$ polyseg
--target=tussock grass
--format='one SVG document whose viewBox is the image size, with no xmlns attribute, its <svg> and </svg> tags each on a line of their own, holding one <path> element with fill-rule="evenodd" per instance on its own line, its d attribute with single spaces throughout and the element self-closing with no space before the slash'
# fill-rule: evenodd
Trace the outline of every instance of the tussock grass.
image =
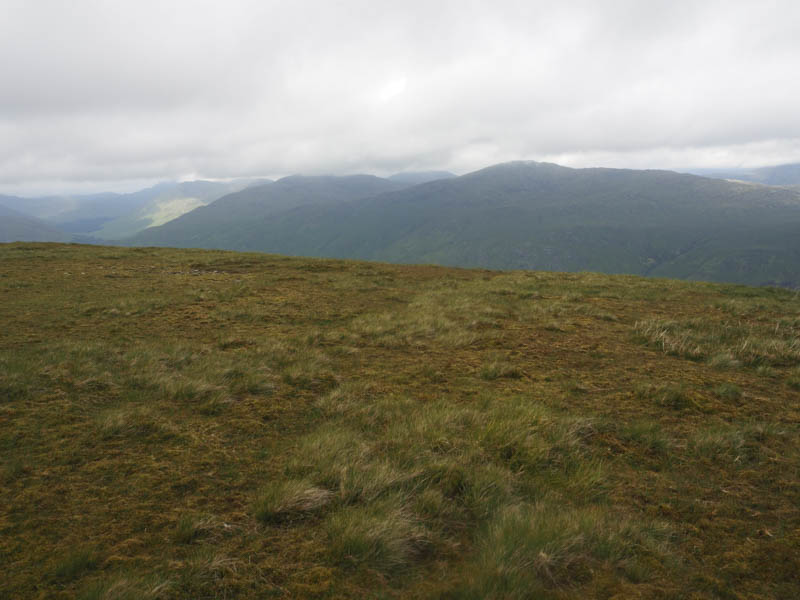
<svg viewBox="0 0 800 600">
<path fill-rule="evenodd" d="M 324 524 L 329 537 L 329 554 L 334 562 L 347 566 L 363 565 L 371 569 L 386 573 L 393 573 L 408 568 L 414 558 L 424 552 L 429 543 L 426 531 L 412 513 L 403 507 L 402 501 L 393 496 L 365 506 L 348 507 L 332 514 Z"/>
<path fill-rule="evenodd" d="M 122 407 L 108 410 L 99 414 L 97 421 L 97 427 L 102 438 L 106 439 L 117 438 L 124 438 L 132 441 L 137 440 L 142 441 L 174 438 L 177 434 L 176 429 L 166 420 L 145 407 Z"/>
<path fill-rule="evenodd" d="M 175 573 L 170 590 L 170 596 L 177 598 L 224 598 L 233 595 L 237 586 L 234 582 L 238 571 L 239 561 L 223 554 L 209 549 L 200 549 L 189 556 L 187 560 L 182 562 Z"/>
<path fill-rule="evenodd" d="M 742 364 L 750 366 L 764 365 L 777 366 L 787 366 L 800 364 L 800 328 L 793 326 L 768 325 L 759 323 L 744 324 L 729 322 L 717 322 L 704 319 L 693 319 L 682 321 L 675 321 L 660 319 L 646 319 L 636 323 L 636 331 L 646 343 L 659 348 L 666 353 L 694 360 L 708 360 L 711 366 L 722 368 L 734 368 Z"/>
<path fill-rule="evenodd" d="M 331 491 L 312 485 L 308 480 L 283 480 L 270 483 L 261 490 L 254 508 L 256 518 L 263 523 L 278 522 L 288 519 L 301 517 L 307 514 L 320 510 L 330 502 L 333 496 Z"/>
<path fill-rule="evenodd" d="M 217 525 L 213 517 L 204 516 L 200 516 L 192 514 L 182 514 L 176 524 L 172 536 L 172 540 L 178 544 L 190 544 L 213 531 Z"/>
<path fill-rule="evenodd" d="M 659 406 L 676 410 L 682 410 L 696 406 L 695 402 L 684 384 L 664 384 L 642 383 L 637 385 L 635 390 L 637 397 L 654 401 Z"/>
<path fill-rule="evenodd" d="M 518 366 L 506 360 L 499 356 L 490 357 L 489 361 L 483 364 L 479 372 L 481 378 L 489 381 L 504 378 L 518 379 L 525 375 Z"/>
<path fill-rule="evenodd" d="M 94 569 L 98 567 L 99 562 L 95 548 L 80 547 L 71 551 L 65 556 L 59 559 L 54 566 L 53 571 L 53 577 L 58 580 L 65 581 L 70 581 L 78 578 L 86 572 Z"/>
<path fill-rule="evenodd" d="M 618 428 L 617 435 L 624 441 L 635 443 L 644 449 L 646 453 L 650 455 L 665 456 L 670 449 L 672 443 L 665 435 L 663 429 L 658 423 L 651 421 L 637 421 Z"/>
<path fill-rule="evenodd" d="M 477 559 L 471 570 L 472 576 L 453 597 L 468 598 L 515 598 L 550 597 L 553 590 L 566 585 L 578 584 L 591 579 L 594 569 L 601 565 L 611 566 L 624 577 L 638 581 L 651 577 L 656 570 L 646 566 L 649 560 L 656 563 L 668 560 L 671 529 L 664 523 L 633 520 L 596 509 L 574 509 L 545 502 L 534 505 L 515 505 L 502 510 L 489 522 L 485 536 L 480 541 Z"/>
<path fill-rule="evenodd" d="M 739 400 L 742 396 L 742 391 L 740 387 L 735 384 L 728 382 L 719 385 L 714 388 L 714 392 L 717 397 L 727 400 Z"/>
<path fill-rule="evenodd" d="M 748 423 L 740 425 L 720 425 L 697 431 L 689 439 L 688 447 L 689 451 L 704 459 L 719 461 L 729 461 L 743 468 L 749 468 L 764 461 L 770 456 L 776 456 L 786 437 L 791 432 L 787 429 L 770 423 Z"/>
<path fill-rule="evenodd" d="M 331 550 L 338 563 L 363 564 L 387 572 L 410 568 L 421 540 L 433 547 L 452 547 L 465 530 L 478 534 L 476 527 L 525 496 L 533 498 L 562 493 L 564 498 L 581 498 L 584 503 L 602 499 L 607 477 L 603 462 L 591 457 L 589 446 L 597 432 L 591 420 L 555 414 L 538 403 L 508 397 L 486 398 L 478 404 L 462 405 L 445 402 L 430 403 L 421 410 L 408 398 L 382 396 L 366 385 L 349 383 L 325 395 L 316 403 L 328 420 L 317 431 L 304 437 L 289 463 L 289 472 L 304 478 L 288 487 L 274 485 L 256 510 L 257 517 L 267 522 L 291 510 L 262 507 L 289 506 L 301 501 L 306 489 L 325 490 L 328 529 L 336 546 Z"/>
</svg>

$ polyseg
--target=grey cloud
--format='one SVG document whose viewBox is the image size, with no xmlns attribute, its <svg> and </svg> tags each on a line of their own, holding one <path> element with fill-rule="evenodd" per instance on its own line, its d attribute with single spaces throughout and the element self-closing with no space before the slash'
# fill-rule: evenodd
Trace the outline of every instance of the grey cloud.
<svg viewBox="0 0 800 600">
<path fill-rule="evenodd" d="M 0 28 L 0 75 L 0 192 L 18 192 L 53 184 L 76 187 L 119 186 L 130 180 L 367 171 L 381 174 L 397 170 L 444 168 L 460 172 L 509 159 L 550 159 L 577 166 L 684 167 L 800 161 L 800 114 L 796 109 L 800 83 L 795 72 L 800 53 L 800 5 L 793 1 L 749 2 L 684 1 L 536 2 L 313 2 L 205 1 L 113 3 L 5 0 Z"/>
</svg>

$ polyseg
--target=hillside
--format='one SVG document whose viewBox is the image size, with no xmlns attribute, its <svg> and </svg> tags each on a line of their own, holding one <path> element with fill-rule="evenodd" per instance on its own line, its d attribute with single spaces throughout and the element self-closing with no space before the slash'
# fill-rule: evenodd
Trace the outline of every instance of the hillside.
<svg viewBox="0 0 800 600">
<path fill-rule="evenodd" d="M 228 194 L 239 191 L 249 186 L 250 180 L 237 180 L 227 183 L 204 181 L 195 181 L 165 184 L 138 193 L 146 200 L 139 207 L 103 224 L 101 228 L 93 231 L 92 235 L 102 239 L 116 240 L 129 237 L 149 227 L 161 225 L 195 209 L 208 204 Z M 271 183 L 269 180 L 258 180 L 258 185 L 265 185 Z"/>
<path fill-rule="evenodd" d="M 209 205 L 192 211 L 160 227 L 154 227 L 128 239 L 125 243 L 135 245 L 163 245 L 185 247 L 225 248 L 232 246 L 258 244 L 261 230 L 270 226 L 271 220 L 277 215 L 292 214 L 296 211 L 321 208 L 404 188 L 407 184 L 367 175 L 341 176 L 292 176 L 281 179 L 271 185 L 256 186 L 224 197 Z"/>
<path fill-rule="evenodd" d="M 797 293 L 784 290 L 586 273 L 500 272 L 209 251 L 40 244 L 0 245 L 0 441 L 0 597 L 163 600 L 189 598 L 694 598 L 797 598 L 800 594 L 800 307 Z"/>
<path fill-rule="evenodd" d="M 70 236 L 51 227 L 45 222 L 35 218 L 27 216 L 4 206 L 0 205 L 0 243 L 19 241 L 36 241 L 43 242 L 50 241 L 59 242 L 68 241 Z"/>
<path fill-rule="evenodd" d="M 304 202 L 299 199 L 275 205 L 270 196 L 251 197 L 244 210 L 238 197 L 231 196 L 125 242 L 137 245 L 220 248 L 310 256 L 366 259 L 403 263 L 428 263 L 468 267 L 570 271 L 585 270 L 755 284 L 800 285 L 800 194 L 795 190 L 741 184 L 665 171 L 642 171 L 611 169 L 571 169 L 552 164 L 524 162 L 502 164 L 459 177 L 439 180 L 357 200 L 343 195 L 335 202 Z"/>
</svg>

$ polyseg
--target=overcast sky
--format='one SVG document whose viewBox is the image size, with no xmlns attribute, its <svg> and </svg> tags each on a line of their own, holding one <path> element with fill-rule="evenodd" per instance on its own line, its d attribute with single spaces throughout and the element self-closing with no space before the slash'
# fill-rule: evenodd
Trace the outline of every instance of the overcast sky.
<svg viewBox="0 0 800 600">
<path fill-rule="evenodd" d="M 797 0 L 655 1 L 651 0 L 535 1 L 288 1 L 0 0 L 0 193 L 131 189 L 156 180 L 280 175 L 294 173 L 390 173 L 405 170 L 447 169 L 461 173 L 502 161 L 519 159 L 546 160 L 572 166 L 659 168 L 753 166 L 800 161 L 800 4 Z"/>
</svg>

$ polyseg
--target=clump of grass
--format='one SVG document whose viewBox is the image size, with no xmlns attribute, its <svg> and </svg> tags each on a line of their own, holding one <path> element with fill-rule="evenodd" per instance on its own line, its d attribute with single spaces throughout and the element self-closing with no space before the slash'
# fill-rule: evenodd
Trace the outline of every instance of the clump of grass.
<svg viewBox="0 0 800 600">
<path fill-rule="evenodd" d="M 359 382 L 346 381 L 339 384 L 336 388 L 321 396 L 316 402 L 316 406 L 320 409 L 328 416 L 341 416 L 349 414 L 355 411 L 361 410 L 373 402 L 370 392 L 369 387 Z"/>
<path fill-rule="evenodd" d="M 682 410 L 691 407 L 695 404 L 685 386 L 681 384 L 641 384 L 636 387 L 636 394 L 640 398 L 653 400 L 659 406 L 676 410 Z"/>
<path fill-rule="evenodd" d="M 448 517 L 453 524 L 469 520 L 481 522 L 514 498 L 515 477 L 508 468 L 490 463 L 483 465 L 466 465 L 457 460 L 444 458 L 431 463 L 423 471 L 420 478 L 424 483 L 425 497 L 421 500 L 425 511 L 433 510 L 435 515 Z"/>
<path fill-rule="evenodd" d="M 176 432 L 173 426 L 151 411 L 144 407 L 124 407 L 108 410 L 101 413 L 97 420 L 97 425 L 103 439 L 119 438 L 136 439 L 167 439 L 175 436 Z"/>
<path fill-rule="evenodd" d="M 226 411 L 231 405 L 233 403 L 231 399 L 220 395 L 215 395 L 199 405 L 198 404 L 197 411 L 198 413 L 208 416 L 218 416 Z"/>
<path fill-rule="evenodd" d="M 188 557 L 181 565 L 172 586 L 173 597 L 186 598 L 227 598 L 234 595 L 235 585 L 234 581 L 238 568 L 238 561 L 211 549 L 200 549 Z"/>
<path fill-rule="evenodd" d="M 213 529 L 214 523 L 213 519 L 206 517 L 199 517 L 195 515 L 187 514 L 183 514 L 179 519 L 171 536 L 174 543 L 181 544 L 190 544 L 203 535 L 209 532 Z"/>
<path fill-rule="evenodd" d="M 222 378 L 231 393 L 238 396 L 249 395 L 263 395 L 272 392 L 274 388 L 266 379 L 263 373 L 256 371 L 235 367 L 224 371 Z"/>
<path fill-rule="evenodd" d="M 341 502 L 349 503 L 374 501 L 389 492 L 402 487 L 415 477 L 414 471 L 408 471 L 395 467 L 385 456 L 381 456 L 374 447 L 364 441 L 358 431 L 342 426 L 331 425 L 306 436 L 302 441 L 296 457 L 290 462 L 290 470 L 293 474 L 310 479 L 312 483 L 326 490 L 331 490 Z"/>
<path fill-rule="evenodd" d="M 763 377 L 772 378 L 776 376 L 776 372 L 775 369 L 768 365 L 762 365 L 764 364 L 756 366 L 756 373 Z"/>
<path fill-rule="evenodd" d="M 501 359 L 496 359 L 484 364 L 480 369 L 479 374 L 482 379 L 490 381 L 502 378 L 518 379 L 523 377 L 523 372 L 518 366 Z"/>
<path fill-rule="evenodd" d="M 335 387 L 337 383 L 337 377 L 331 366 L 332 362 L 330 358 L 320 351 L 312 348 L 303 347 L 291 350 L 283 356 L 275 357 L 277 366 L 280 371 L 280 376 L 283 382 L 295 388 L 315 391 L 319 392 L 329 390 Z"/>
<path fill-rule="evenodd" d="M 715 395 L 720 398 L 726 400 L 739 400 L 742 396 L 742 391 L 740 387 L 735 384 L 729 382 L 725 382 L 715 387 L 714 390 Z"/>
<path fill-rule="evenodd" d="M 84 548 L 75 549 L 71 551 L 65 556 L 57 561 L 53 569 L 53 577 L 62 581 L 71 581 L 77 579 L 86 572 L 95 569 L 98 565 L 98 560 L 96 552 L 93 548 Z"/>
<path fill-rule="evenodd" d="M 236 337 L 226 337 L 220 341 L 217 345 L 219 349 L 224 350 L 240 349 L 249 346 L 254 343 L 250 340 L 244 339 Z"/>
<path fill-rule="evenodd" d="M 257 519 L 265 524 L 280 522 L 288 519 L 297 518 L 320 510 L 330 502 L 334 495 L 328 490 L 312 485 L 308 480 L 281 480 L 272 482 L 263 487 L 255 503 L 254 512 Z"/>
<path fill-rule="evenodd" d="M 325 524 L 329 539 L 328 553 L 334 562 L 346 566 L 362 565 L 384 573 L 393 573 L 406 569 L 414 558 L 422 553 L 430 545 L 426 530 L 413 515 L 396 498 L 388 498 L 381 502 L 362 506 L 345 507 L 331 514 Z"/>
<path fill-rule="evenodd" d="M 730 461 L 741 466 L 750 465 L 761 462 L 764 457 L 770 453 L 769 446 L 787 434 L 778 427 L 768 423 L 748 423 L 737 425 L 720 425 L 697 431 L 690 438 L 688 442 L 689 451 L 697 456 L 705 459 Z"/>
<path fill-rule="evenodd" d="M 561 321 L 554 320 L 550 320 L 543 324 L 543 328 L 548 331 L 562 333 L 566 333 L 570 328 L 571 324 Z"/>
<path fill-rule="evenodd" d="M 611 515 L 606 511 L 590 508 L 576 509 L 550 502 L 510 506 L 495 516 L 478 542 L 478 553 L 475 563 L 469 567 L 470 576 L 453 596 L 461 598 L 498 598 L 519 599 L 535 597 L 549 597 L 553 590 L 562 586 L 576 585 L 588 581 L 599 565 L 610 565 L 624 576 L 637 581 L 645 580 L 655 575 L 655 569 L 647 565 L 668 559 L 670 530 L 660 523 Z M 647 562 L 648 557 L 657 560 Z"/>
<path fill-rule="evenodd" d="M 161 378 L 161 385 L 164 392 L 168 398 L 177 402 L 199 402 L 206 401 L 220 394 L 221 390 L 216 386 L 211 385 L 203 381 L 199 381 L 186 378 L 182 376 L 166 376 Z"/>
<path fill-rule="evenodd" d="M 632 442 L 643 448 L 650 454 L 661 455 L 665 455 L 670 446 L 668 439 L 664 435 L 663 429 L 658 423 L 651 421 L 637 421 L 620 427 L 617 434 L 623 440 Z"/>
<path fill-rule="evenodd" d="M 731 352 L 721 352 L 709 357 L 707 362 L 710 367 L 721 370 L 730 370 L 735 369 L 741 366 L 741 361 L 737 360 Z"/>
</svg>

